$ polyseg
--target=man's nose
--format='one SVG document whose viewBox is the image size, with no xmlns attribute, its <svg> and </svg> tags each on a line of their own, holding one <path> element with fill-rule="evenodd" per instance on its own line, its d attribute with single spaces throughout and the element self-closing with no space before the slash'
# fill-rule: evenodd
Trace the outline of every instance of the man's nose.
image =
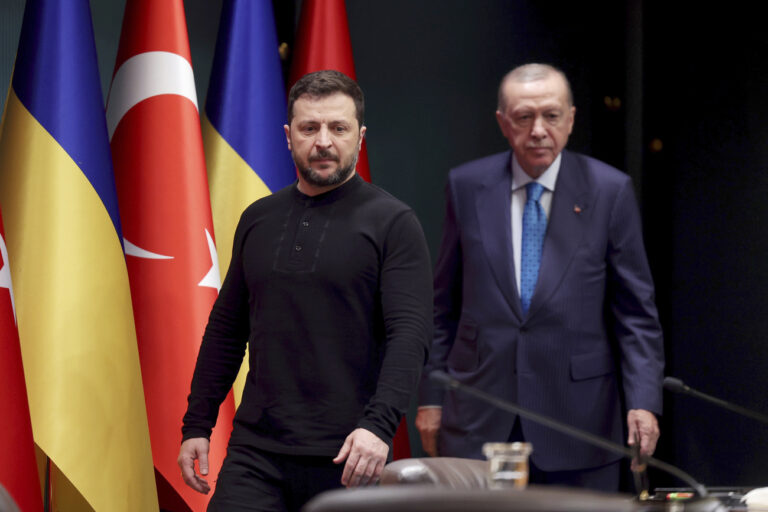
<svg viewBox="0 0 768 512">
<path fill-rule="evenodd" d="M 544 127 L 544 122 L 542 116 L 536 116 L 533 123 L 531 130 L 531 136 L 538 139 L 546 137 L 547 133 Z"/>
<path fill-rule="evenodd" d="M 323 125 L 320 127 L 315 143 L 318 147 L 328 148 L 331 144 L 330 132 L 328 127 Z"/>
</svg>

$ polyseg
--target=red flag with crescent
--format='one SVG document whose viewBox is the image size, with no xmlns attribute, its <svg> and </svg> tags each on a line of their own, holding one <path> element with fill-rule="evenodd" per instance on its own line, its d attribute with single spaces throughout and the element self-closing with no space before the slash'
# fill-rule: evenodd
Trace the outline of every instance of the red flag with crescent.
<svg viewBox="0 0 768 512">
<path fill-rule="evenodd" d="M 195 492 L 183 483 L 176 461 L 181 438 L 180 431 L 197 354 L 210 310 L 217 296 L 221 281 L 215 244 L 196 93 L 182 0 L 127 0 L 121 37 L 107 109 L 107 121 L 113 158 L 146 401 L 151 442 L 161 508 L 177 509 L 180 496 L 191 510 L 205 510 L 209 497 Z M 234 402 L 231 392 L 222 405 L 211 439 L 209 484 L 213 487 L 224 457 L 234 414 Z"/>
</svg>

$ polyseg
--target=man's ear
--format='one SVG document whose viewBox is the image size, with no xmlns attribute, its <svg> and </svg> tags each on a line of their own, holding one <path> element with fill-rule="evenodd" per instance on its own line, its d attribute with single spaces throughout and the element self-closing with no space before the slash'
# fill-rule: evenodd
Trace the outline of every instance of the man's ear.
<svg viewBox="0 0 768 512">
<path fill-rule="evenodd" d="M 284 125 L 284 129 L 287 141 L 287 143 L 289 151 L 293 149 L 291 147 L 290 128 L 288 124 Z"/>
</svg>

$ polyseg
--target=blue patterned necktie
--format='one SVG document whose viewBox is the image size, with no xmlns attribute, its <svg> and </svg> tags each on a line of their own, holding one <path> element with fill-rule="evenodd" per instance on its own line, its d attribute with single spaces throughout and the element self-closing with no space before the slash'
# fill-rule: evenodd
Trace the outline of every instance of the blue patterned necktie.
<svg viewBox="0 0 768 512">
<path fill-rule="evenodd" d="M 527 198 L 523 213 L 522 228 L 521 273 L 521 298 L 523 313 L 527 314 L 538 276 L 542 253 L 542 249 L 547 220 L 546 215 L 539 201 L 544 189 L 542 185 L 536 182 L 529 182 L 526 186 Z"/>
</svg>

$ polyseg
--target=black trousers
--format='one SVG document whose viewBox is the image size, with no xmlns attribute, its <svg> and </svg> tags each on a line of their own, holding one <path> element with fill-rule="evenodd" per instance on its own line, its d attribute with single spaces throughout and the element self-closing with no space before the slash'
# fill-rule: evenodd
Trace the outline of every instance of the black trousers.
<svg viewBox="0 0 768 512">
<path fill-rule="evenodd" d="M 342 487 L 341 480 L 344 464 L 334 464 L 331 456 L 301 456 L 273 453 L 246 446 L 230 445 L 216 484 L 215 492 L 208 506 L 208 512 L 298 512 L 304 504 L 317 494 L 327 490 Z"/>
<path fill-rule="evenodd" d="M 576 487 L 614 493 L 619 491 L 622 464 L 620 460 L 598 467 L 564 471 L 545 471 L 538 468 L 529 459 L 529 483 L 536 484 L 546 484 Z M 512 433 L 510 435 L 509 442 L 525 442 L 519 418 L 515 422 Z"/>
</svg>

